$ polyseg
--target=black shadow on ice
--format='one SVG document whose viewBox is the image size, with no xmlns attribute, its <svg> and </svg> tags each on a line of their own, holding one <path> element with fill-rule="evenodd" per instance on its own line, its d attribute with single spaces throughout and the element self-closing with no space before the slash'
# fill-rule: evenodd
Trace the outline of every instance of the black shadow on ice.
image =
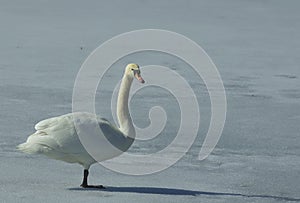
<svg viewBox="0 0 300 203">
<path fill-rule="evenodd" d="M 97 189 L 75 188 L 69 188 L 69 190 L 76 191 L 89 191 L 94 190 L 92 191 L 113 192 L 132 193 L 149 194 L 168 195 L 172 195 L 193 196 L 203 195 L 216 196 L 225 196 L 254 198 L 275 199 L 273 200 L 293 201 L 300 202 L 300 199 L 296 198 L 288 197 L 277 196 L 267 195 L 251 195 L 236 193 L 232 193 L 212 192 L 200 191 L 181 189 L 170 188 L 150 187 L 120 187 L 106 186 L 105 189 Z"/>
</svg>

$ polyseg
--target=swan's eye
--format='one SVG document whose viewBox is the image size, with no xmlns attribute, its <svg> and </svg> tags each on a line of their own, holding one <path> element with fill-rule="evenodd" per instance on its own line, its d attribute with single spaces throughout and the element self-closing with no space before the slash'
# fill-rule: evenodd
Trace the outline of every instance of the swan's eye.
<svg viewBox="0 0 300 203">
<path fill-rule="evenodd" d="M 134 71 L 133 67 L 131 70 Z"/>
</svg>

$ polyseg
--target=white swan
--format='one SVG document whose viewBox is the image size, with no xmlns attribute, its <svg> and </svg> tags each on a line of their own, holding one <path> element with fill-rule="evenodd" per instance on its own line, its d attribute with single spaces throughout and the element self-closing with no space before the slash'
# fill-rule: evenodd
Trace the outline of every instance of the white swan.
<svg viewBox="0 0 300 203">
<path fill-rule="evenodd" d="M 107 160 L 119 155 L 130 147 L 134 140 L 135 136 L 135 132 L 129 112 L 128 105 L 128 101 L 129 93 L 132 82 L 135 76 L 142 84 L 144 81 L 140 74 L 140 70 L 138 64 L 128 64 L 125 69 L 125 71 L 119 91 L 117 105 L 117 115 L 120 128 L 117 128 L 105 119 L 97 117 L 93 114 L 82 112 L 71 113 L 57 117 L 51 118 L 41 121 L 35 125 L 36 132 L 28 137 L 27 141 L 25 143 L 18 145 L 18 149 L 26 153 L 33 154 L 43 154 L 51 158 L 71 163 L 80 163 L 84 168 L 84 176 L 81 186 L 85 188 L 89 187 L 104 188 L 102 185 L 97 186 L 89 185 L 87 179 L 90 166 L 96 161 L 85 149 L 81 143 L 76 130 L 79 125 L 81 129 L 88 129 L 88 132 L 93 132 L 93 126 L 100 127 L 101 131 L 100 136 L 104 143 L 97 150 L 101 157 L 97 156 L 97 161 Z M 76 127 L 74 124 L 76 121 Z"/>
</svg>

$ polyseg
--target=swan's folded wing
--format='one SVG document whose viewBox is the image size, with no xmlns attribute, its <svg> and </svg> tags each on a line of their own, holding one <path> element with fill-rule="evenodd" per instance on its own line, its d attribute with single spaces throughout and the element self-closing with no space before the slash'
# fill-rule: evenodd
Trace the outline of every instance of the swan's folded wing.
<svg viewBox="0 0 300 203">
<path fill-rule="evenodd" d="M 52 118 L 46 119 L 39 122 L 35 125 L 35 129 L 38 131 L 39 130 L 43 130 L 47 128 L 51 127 L 58 124 L 61 119 L 60 117 L 54 117 Z"/>
</svg>

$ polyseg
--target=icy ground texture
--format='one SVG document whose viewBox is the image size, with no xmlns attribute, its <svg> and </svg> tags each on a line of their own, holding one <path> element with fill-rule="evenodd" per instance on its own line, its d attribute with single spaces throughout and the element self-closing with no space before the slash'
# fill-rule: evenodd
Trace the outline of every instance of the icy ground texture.
<svg viewBox="0 0 300 203">
<path fill-rule="evenodd" d="M 300 124 L 300 40 L 299 0 L 272 0 L 256 1 L 236 0 L 218 1 L 214 0 L 186 1 L 105 1 L 54 1 L 12 0 L 0 2 L 0 24 L 1 30 L 0 45 L 0 124 L 0 197 L 3 202 L 170 202 L 277 202 L 300 201 Z M 90 183 L 107 185 L 108 189 L 104 191 L 84 190 L 79 188 L 82 176 L 82 168 L 78 165 L 72 165 L 38 156 L 31 156 L 20 153 L 15 150 L 16 145 L 26 140 L 27 136 L 32 133 L 34 124 L 42 119 L 71 112 L 72 89 L 76 74 L 88 54 L 107 39 L 124 32 L 144 28 L 158 28 L 171 30 L 185 35 L 199 43 L 208 53 L 216 64 L 223 79 L 227 94 L 228 106 L 226 125 L 222 136 L 214 152 L 206 160 L 199 162 L 197 157 L 207 129 L 210 113 L 210 105 L 208 95 L 202 81 L 192 74 L 184 73 L 182 64 L 173 58 L 142 55 L 138 58 L 132 56 L 131 60 L 143 65 L 152 64 L 164 64 L 188 76 L 199 97 L 201 113 L 201 128 L 196 141 L 187 155 L 174 166 L 160 173 L 141 177 L 121 175 L 96 164 L 91 168 Z M 152 142 L 135 143 L 130 151 L 143 153 L 154 152 L 173 139 L 174 127 L 178 122 L 176 115 L 168 119 L 169 124 L 160 137 Z M 138 125 L 147 126 L 147 110 L 139 111 L 142 105 L 151 105 L 159 95 L 163 98 L 164 92 L 149 89 L 136 98 L 136 109 L 133 116 Z M 111 119 L 108 109 L 109 101 L 98 101 L 97 111 L 104 117 Z M 115 84 L 103 81 L 99 88 L 110 94 Z M 110 73 L 113 80 L 120 78 L 120 70 Z M 176 103 L 168 105 L 169 111 L 176 107 Z M 127 61 L 118 63 L 121 69 Z"/>
</svg>

